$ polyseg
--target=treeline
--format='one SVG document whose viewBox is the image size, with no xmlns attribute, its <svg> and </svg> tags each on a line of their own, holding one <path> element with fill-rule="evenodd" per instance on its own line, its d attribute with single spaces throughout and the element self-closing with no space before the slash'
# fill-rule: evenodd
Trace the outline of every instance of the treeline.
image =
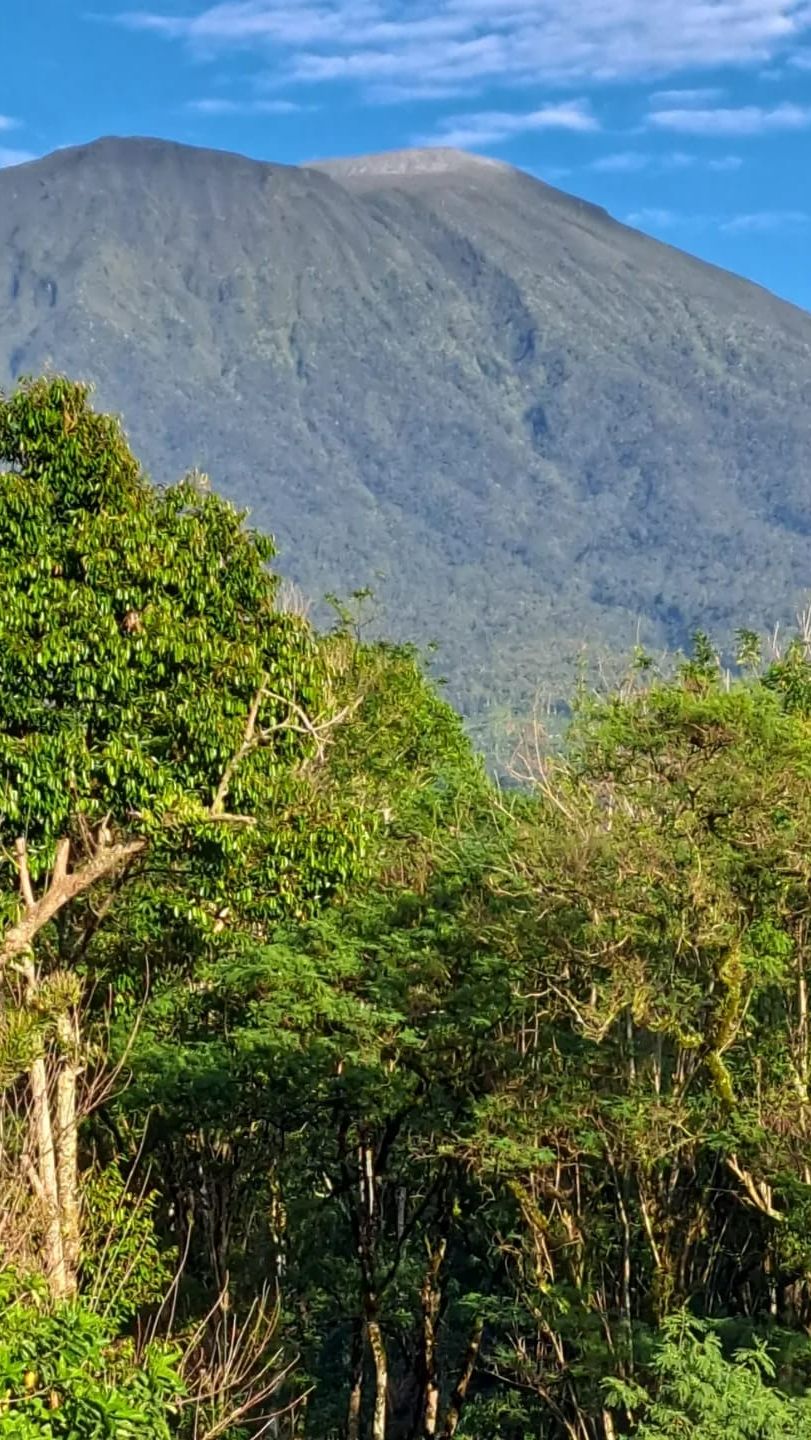
<svg viewBox="0 0 811 1440">
<path fill-rule="evenodd" d="M 723 1440 L 811 1438 L 811 1128 L 808 982 L 811 971 L 811 666 L 802 636 L 764 658 L 748 635 L 732 680 L 706 641 L 666 680 L 639 655 L 626 685 L 609 697 L 578 696 L 564 754 L 554 754 L 530 727 L 515 763 L 521 786 L 497 788 L 409 650 L 363 642 L 344 613 L 328 635 L 281 608 L 272 545 L 196 476 L 164 491 L 148 485 L 116 421 L 92 411 L 86 387 L 52 378 L 24 383 L 0 405 L 0 1435 L 27 1440 L 216 1440 L 463 1440 Z"/>
</svg>

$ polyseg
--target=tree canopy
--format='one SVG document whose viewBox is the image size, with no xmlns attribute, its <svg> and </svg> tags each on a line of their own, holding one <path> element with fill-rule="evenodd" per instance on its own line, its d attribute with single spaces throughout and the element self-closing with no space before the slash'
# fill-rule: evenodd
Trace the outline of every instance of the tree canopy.
<svg viewBox="0 0 811 1440">
<path fill-rule="evenodd" d="M 803 638 L 764 659 L 750 635 L 731 674 L 699 637 L 693 656 L 660 675 L 642 657 L 617 693 L 579 697 L 563 749 L 529 728 L 515 766 L 523 784 L 503 789 L 487 778 L 456 717 L 406 648 L 364 642 L 344 606 L 327 634 L 282 608 L 272 546 L 197 475 L 163 491 L 148 483 L 115 420 L 95 413 L 86 387 L 50 377 L 25 383 L 0 405 L 0 1435 L 329 1440 L 585 1440 L 803 1436 L 809 1427 L 811 1291 L 808 978 L 811 919 L 811 667 Z"/>
</svg>

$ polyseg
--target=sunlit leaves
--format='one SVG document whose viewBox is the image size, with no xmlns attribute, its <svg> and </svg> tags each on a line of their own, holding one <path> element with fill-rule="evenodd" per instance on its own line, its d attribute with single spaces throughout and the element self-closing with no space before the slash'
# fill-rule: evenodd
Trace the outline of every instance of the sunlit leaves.
<svg viewBox="0 0 811 1440">
<path fill-rule="evenodd" d="M 310 803 L 315 789 L 302 770 L 318 749 L 311 725 L 323 719 L 331 704 L 327 671 L 307 625 L 277 610 L 272 541 L 247 530 L 242 516 L 193 477 L 166 491 L 151 487 L 141 472 L 116 421 L 91 410 L 87 388 L 59 378 L 26 383 L 0 404 L 0 544 L 0 830 L 6 853 L 17 835 L 25 834 L 35 880 L 50 867 L 56 841 L 66 834 L 79 844 L 101 824 L 112 835 L 145 833 L 173 865 L 181 855 L 198 857 L 203 892 L 220 894 L 240 877 L 236 902 L 278 913 L 301 896 L 325 894 L 348 875 L 364 824 L 343 815 L 341 804 Z M 226 810 L 244 818 L 230 827 L 227 818 L 215 826 L 209 813 L 219 784 L 230 766 Z M 248 717 L 257 692 L 256 742 L 242 748 Z M 14 868 L 5 861 L 6 911 L 13 904 Z"/>
</svg>

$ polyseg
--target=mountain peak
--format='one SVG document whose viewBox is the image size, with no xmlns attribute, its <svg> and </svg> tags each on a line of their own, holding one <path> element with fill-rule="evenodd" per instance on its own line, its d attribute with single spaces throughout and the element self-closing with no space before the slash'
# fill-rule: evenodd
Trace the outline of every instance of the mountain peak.
<svg viewBox="0 0 811 1440">
<path fill-rule="evenodd" d="M 317 161 L 309 168 L 316 168 L 341 177 L 369 175 L 388 177 L 467 172 L 481 169 L 510 171 L 514 168 L 503 162 L 458 149 L 438 146 L 434 147 L 403 149 L 343 158 Z"/>
<path fill-rule="evenodd" d="M 421 644 L 440 637 L 439 665 L 470 715 L 501 700 L 521 710 L 540 676 L 547 688 L 567 688 L 582 642 L 626 652 L 638 633 L 651 650 L 684 643 L 700 627 L 723 641 L 734 624 L 757 627 L 792 615 L 807 585 L 811 521 L 811 317 L 734 277 L 618 224 L 589 205 L 509 166 L 448 148 L 402 150 L 297 168 L 153 140 L 108 139 L 0 175 L 0 389 L 48 366 L 98 383 L 99 404 L 123 413 L 137 450 L 159 481 L 196 465 L 278 536 L 290 575 L 313 597 L 373 586 L 389 633 Z"/>
</svg>

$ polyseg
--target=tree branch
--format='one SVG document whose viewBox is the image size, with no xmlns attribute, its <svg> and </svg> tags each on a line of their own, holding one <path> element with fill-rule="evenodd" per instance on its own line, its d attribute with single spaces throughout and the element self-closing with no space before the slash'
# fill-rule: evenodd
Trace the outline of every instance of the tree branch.
<svg viewBox="0 0 811 1440">
<path fill-rule="evenodd" d="M 256 749 L 267 743 L 272 735 L 284 730 L 291 730 L 310 736 L 317 748 L 316 758 L 320 763 L 324 757 L 326 738 L 330 731 L 349 717 L 359 707 L 360 697 L 324 721 L 312 722 L 300 705 L 292 699 L 275 693 L 262 684 L 257 690 L 253 698 L 246 722 L 243 738 L 239 746 L 227 763 L 213 796 L 210 811 L 211 819 L 224 819 L 224 806 L 235 772 L 244 759 Z M 286 718 L 266 728 L 257 728 L 260 707 L 265 699 L 288 707 Z"/>
<path fill-rule="evenodd" d="M 785 1213 L 775 1208 L 772 1202 L 772 1187 L 765 1181 L 757 1181 L 751 1173 L 740 1164 L 736 1155 L 728 1155 L 725 1160 L 730 1171 L 743 1185 L 750 1204 L 769 1218 L 776 1221 L 785 1221 Z"/>
<path fill-rule="evenodd" d="M 39 900 L 34 900 L 32 890 L 30 901 L 26 895 L 26 912 L 20 920 L 6 932 L 0 945 L 0 968 L 24 952 L 39 932 L 69 902 L 92 887 L 97 881 L 112 873 L 122 863 L 145 851 L 148 843 L 145 836 L 128 842 L 101 847 L 85 864 L 71 874 L 66 873 L 68 841 L 60 842 L 50 884 Z M 27 864 L 20 866 L 21 890 L 27 873 Z M 17 852 L 22 861 L 25 854 L 24 847 Z"/>
<path fill-rule="evenodd" d="M 212 816 L 219 816 L 222 812 L 235 770 L 257 742 L 256 725 L 262 701 L 266 694 L 265 686 L 261 685 L 255 693 L 248 716 L 243 739 L 238 749 L 228 762 L 217 787 L 210 807 Z"/>
<path fill-rule="evenodd" d="M 15 851 L 17 859 L 20 888 L 21 895 L 27 910 L 33 909 L 36 903 L 29 871 L 27 855 L 27 845 L 24 837 L 18 837 L 15 841 Z"/>
</svg>

